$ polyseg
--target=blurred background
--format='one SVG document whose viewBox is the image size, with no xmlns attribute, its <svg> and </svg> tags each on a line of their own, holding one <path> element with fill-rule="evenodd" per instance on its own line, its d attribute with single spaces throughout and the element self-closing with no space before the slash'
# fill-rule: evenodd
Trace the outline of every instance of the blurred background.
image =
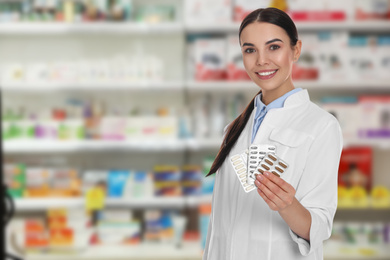
<svg viewBox="0 0 390 260">
<path fill-rule="evenodd" d="M 307 89 L 312 100 L 338 118 L 344 134 L 344 147 L 339 168 L 339 206 L 335 219 L 331 238 L 323 244 L 325 259 L 390 259 L 390 1 L 386 0 L 279 0 L 0 0 L 0 66 L 2 99 L 3 179 L 11 196 L 15 198 L 16 214 L 7 227 L 7 250 L 30 260 L 125 259 L 201 259 L 211 208 L 213 177 L 204 178 L 219 149 L 224 126 L 236 118 L 259 89 L 250 81 L 244 70 L 238 39 L 238 28 L 245 15 L 256 8 L 272 6 L 287 11 L 296 23 L 303 45 L 302 54 L 293 71 L 295 86 Z"/>
</svg>

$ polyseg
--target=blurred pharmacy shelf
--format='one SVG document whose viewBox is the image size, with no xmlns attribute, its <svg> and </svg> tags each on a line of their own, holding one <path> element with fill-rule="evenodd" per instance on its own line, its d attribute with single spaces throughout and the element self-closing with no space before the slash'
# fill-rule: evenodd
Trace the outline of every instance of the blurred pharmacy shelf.
<svg viewBox="0 0 390 260">
<path fill-rule="evenodd" d="M 144 141 L 131 141 L 119 140 L 115 141 L 97 140 L 67 141 L 56 141 L 40 140 L 24 141 L 20 140 L 4 142 L 3 149 L 4 153 L 30 153 L 63 152 L 78 152 L 76 151 L 92 152 L 125 151 L 133 151 L 146 152 L 154 151 L 158 152 L 177 151 L 184 151 L 186 148 L 186 141 L 182 140 L 163 140 L 159 139 L 154 141 L 149 139 Z"/>
<path fill-rule="evenodd" d="M 70 90 L 87 91 L 110 90 L 115 91 L 119 90 L 134 91 L 156 91 L 160 90 L 165 91 L 178 91 L 183 89 L 184 83 L 180 81 L 156 82 L 148 82 L 144 81 L 140 82 L 119 82 L 107 81 L 105 82 L 95 82 L 81 83 L 77 82 L 71 83 L 50 83 L 45 82 L 39 83 L 30 83 L 26 82 L 20 83 L 2 83 L 1 87 L 4 91 L 27 92 L 42 92 L 51 91 Z"/>
<path fill-rule="evenodd" d="M 174 208 L 195 207 L 202 204 L 211 202 L 212 195 L 199 195 L 201 196 L 177 197 L 156 197 L 134 198 L 107 198 L 104 204 L 108 207 L 112 207 L 141 208 Z M 30 211 L 44 211 L 51 208 L 76 208 L 84 206 L 85 202 L 84 198 L 17 198 L 15 201 L 16 211 L 21 212 Z"/>
<path fill-rule="evenodd" d="M 21 153 L 45 153 L 76 152 L 96 152 L 119 151 L 148 152 L 161 152 L 169 151 L 173 152 L 184 151 L 193 151 L 219 149 L 223 138 L 210 138 L 208 139 L 179 139 L 165 140 L 161 139 L 155 140 L 133 141 L 119 140 L 115 141 L 99 140 L 62 141 L 34 140 L 23 141 L 19 140 L 5 141 L 3 145 L 3 150 L 6 154 Z M 344 147 L 358 146 L 359 145 L 373 147 L 386 150 L 390 149 L 390 139 L 370 139 L 368 140 L 360 139 L 358 140 L 344 140 Z"/>
<path fill-rule="evenodd" d="M 185 242 L 179 249 L 171 245 L 159 244 L 145 244 L 126 246 L 102 246 L 102 245 L 90 247 L 81 253 L 72 255 L 73 254 L 52 254 L 48 253 L 44 254 L 39 254 L 35 253 L 27 254 L 29 260 L 76 260 L 105 259 L 116 260 L 129 259 L 150 260 L 161 259 L 200 260 L 202 254 L 199 242 Z M 324 259 L 327 260 L 367 259 L 374 260 L 389 260 L 390 258 L 384 248 L 373 255 L 365 256 L 358 253 L 341 254 L 339 253 L 324 253 Z"/>
<path fill-rule="evenodd" d="M 365 91 L 369 90 L 376 91 L 390 91 L 390 84 L 386 80 L 364 81 L 345 80 L 335 81 L 328 81 L 330 82 L 322 81 L 298 81 L 298 80 L 294 82 L 295 87 L 307 89 L 310 91 L 322 90 L 320 91 L 329 90 L 360 90 Z M 251 81 L 206 81 L 202 82 L 190 81 L 186 83 L 186 87 L 192 92 L 215 91 L 231 92 L 244 91 L 258 91 L 258 86 Z"/>
<path fill-rule="evenodd" d="M 40 34 L 49 35 L 72 34 L 165 34 L 188 33 L 237 33 L 240 25 L 239 23 L 211 24 L 184 24 L 177 22 L 158 23 L 154 24 L 127 22 L 102 22 L 80 23 L 25 23 L 21 22 L 15 23 L 0 23 L 0 35 L 15 35 L 24 34 L 29 35 Z M 352 21 L 350 22 L 295 22 L 299 31 L 337 30 L 342 30 L 362 32 L 362 31 L 373 32 L 390 32 L 390 22 L 384 21 L 360 21 L 358 22 Z"/>
<path fill-rule="evenodd" d="M 199 260 L 202 256 L 202 250 L 200 244 L 197 240 L 196 242 L 186 242 L 179 248 L 178 248 L 171 244 L 158 243 L 123 246 L 112 246 L 106 245 L 92 246 L 80 253 L 70 254 L 52 254 L 48 253 L 34 254 L 32 253 L 27 255 L 27 260 L 96 260 L 100 259 L 121 260 L 130 260 L 134 259 L 141 260 L 169 259 L 192 260 Z"/>
<path fill-rule="evenodd" d="M 102 22 L 80 23 L 25 23 L 19 22 L 21 23 L 4 23 L 0 24 L 0 35 L 33 35 L 37 34 L 42 35 L 80 34 L 126 34 L 170 34 L 181 33 L 184 31 L 182 24 L 170 22 L 168 23 L 149 24 L 145 23 L 125 22 Z"/>
<path fill-rule="evenodd" d="M 295 22 L 296 26 L 299 31 L 303 31 L 336 30 L 358 31 L 359 32 L 365 31 L 370 32 L 390 32 L 390 22 L 386 21 L 351 21 L 349 22 Z M 210 24 L 202 23 L 197 24 L 185 24 L 185 30 L 189 33 L 237 33 L 240 27 L 240 23 Z"/>
</svg>

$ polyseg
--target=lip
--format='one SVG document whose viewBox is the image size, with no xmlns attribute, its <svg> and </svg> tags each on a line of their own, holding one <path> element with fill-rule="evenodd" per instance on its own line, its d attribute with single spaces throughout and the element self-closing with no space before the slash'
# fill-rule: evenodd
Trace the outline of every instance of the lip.
<svg viewBox="0 0 390 260">
<path fill-rule="evenodd" d="M 264 70 L 258 71 L 254 74 L 258 75 L 256 76 L 262 80 L 266 80 L 270 79 L 274 77 L 278 71 L 278 69 L 272 69 L 268 70 Z M 275 73 L 269 75 L 263 76 L 262 76 L 258 73 L 271 72 L 272 72 L 275 71 Z"/>
</svg>

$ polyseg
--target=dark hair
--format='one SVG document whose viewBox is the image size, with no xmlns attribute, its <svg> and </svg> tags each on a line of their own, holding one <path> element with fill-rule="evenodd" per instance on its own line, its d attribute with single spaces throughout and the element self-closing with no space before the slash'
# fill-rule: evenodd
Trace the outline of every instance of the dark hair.
<svg viewBox="0 0 390 260">
<path fill-rule="evenodd" d="M 290 43 L 292 47 L 295 46 L 298 40 L 298 35 L 296 27 L 294 23 L 287 13 L 276 8 L 269 7 L 271 8 L 262 8 L 255 10 L 246 16 L 242 22 L 240 26 L 239 33 L 239 39 L 244 28 L 248 25 L 255 22 L 264 22 L 273 24 L 278 26 L 284 29 L 288 35 L 290 39 Z M 238 139 L 248 120 L 254 108 L 254 103 L 255 97 L 262 91 L 260 90 L 240 115 L 228 126 L 223 142 L 217 155 L 206 177 L 216 172 L 220 168 L 223 163 Z"/>
</svg>

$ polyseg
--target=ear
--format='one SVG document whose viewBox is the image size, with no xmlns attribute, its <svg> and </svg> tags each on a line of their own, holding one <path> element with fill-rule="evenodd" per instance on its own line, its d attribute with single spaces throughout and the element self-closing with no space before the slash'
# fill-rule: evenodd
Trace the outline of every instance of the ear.
<svg viewBox="0 0 390 260">
<path fill-rule="evenodd" d="M 299 57 L 300 57 L 302 45 L 302 41 L 300 40 L 298 40 L 294 48 L 294 54 L 293 58 L 294 62 L 298 61 Z"/>
</svg>

